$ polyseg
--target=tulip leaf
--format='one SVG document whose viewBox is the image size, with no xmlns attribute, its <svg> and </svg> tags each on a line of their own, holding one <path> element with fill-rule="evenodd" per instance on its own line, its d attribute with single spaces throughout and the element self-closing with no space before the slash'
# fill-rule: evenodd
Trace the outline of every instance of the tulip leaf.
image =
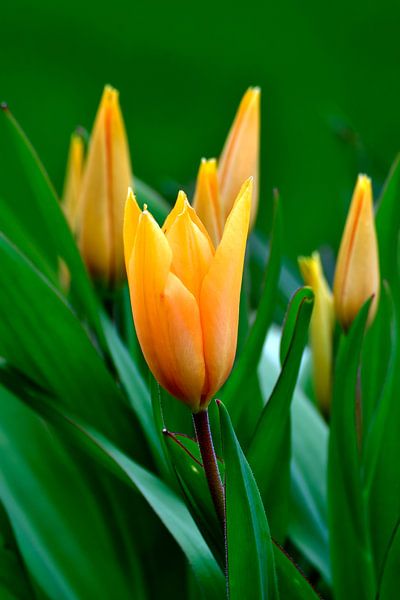
<svg viewBox="0 0 400 600">
<path fill-rule="evenodd" d="M 255 480 L 234 432 L 228 412 L 224 405 L 220 403 L 221 434 L 225 467 L 226 521 L 226 534 L 229 596 L 231 600 L 240 600 L 251 597 L 259 599 L 270 599 L 279 598 L 277 588 L 274 554 L 268 523 L 259 491 Z"/>
<path fill-rule="evenodd" d="M 386 181 L 379 201 L 376 219 L 376 225 L 378 241 L 380 266 L 381 279 L 389 281 L 395 299 L 400 297 L 399 258 L 400 207 L 400 155 L 397 156 Z"/>
<path fill-rule="evenodd" d="M 381 293 L 377 313 L 373 322 L 366 333 L 363 349 L 362 364 L 363 412 L 363 427 L 367 431 L 370 427 L 376 407 L 380 407 L 382 397 L 386 392 L 386 385 L 390 384 L 392 356 L 396 347 L 394 340 L 394 324 L 395 326 L 393 300 L 388 282 L 384 281 Z"/>
<path fill-rule="evenodd" d="M 281 229 L 281 219 L 279 201 L 277 200 L 275 204 L 274 226 L 270 246 L 270 255 L 266 272 L 262 297 L 257 312 L 255 321 L 250 331 L 242 352 L 230 377 L 221 394 L 223 400 L 229 409 L 233 423 L 237 424 L 247 409 L 249 394 L 249 380 L 256 375 L 256 368 L 259 363 L 266 335 L 272 319 L 280 271 L 282 234 Z"/>
<path fill-rule="evenodd" d="M 333 584 L 337 598 L 347 597 L 357 600 L 367 600 L 375 597 L 375 584 L 365 502 L 361 482 L 361 469 L 359 451 L 361 431 L 357 417 L 360 399 L 359 378 L 359 368 L 361 351 L 370 302 L 369 300 L 363 307 L 350 329 L 348 335 L 342 335 L 334 375 L 328 470 L 328 515 Z"/>
<path fill-rule="evenodd" d="M 132 597 L 143 598 L 140 564 L 138 555 L 132 563 L 137 572 L 128 572 L 119 560 L 118 545 L 111 516 L 105 521 L 100 491 L 92 489 L 82 469 L 82 456 L 72 453 L 58 440 L 48 425 L 5 388 L 0 387 L 0 500 L 4 505 L 12 525 L 21 555 L 35 583 L 46 592 L 49 598 L 64 600 L 78 600 L 95 596 L 98 600 L 116 597 L 127 600 Z"/>
<path fill-rule="evenodd" d="M 306 557 L 312 565 L 316 567 L 327 583 L 331 583 L 330 559 L 329 554 L 327 516 L 327 494 L 326 485 L 328 438 L 328 428 L 313 404 L 298 391 L 295 392 L 292 404 L 292 448 L 290 517 L 288 533 L 291 540 Z"/>
<path fill-rule="evenodd" d="M 387 370 L 386 377 L 381 383 L 381 388 L 378 402 L 369 428 L 366 432 L 365 446 L 363 459 L 364 481 L 369 507 L 369 516 L 373 546 L 374 556 L 378 571 L 380 571 L 387 552 L 388 545 L 394 528 L 400 513 L 400 505 L 398 500 L 400 493 L 400 467 L 398 459 L 400 448 L 398 432 L 398 425 L 400 418 L 400 411 L 398 399 L 398 389 L 396 384 L 398 372 L 399 341 L 395 322 L 398 317 L 395 312 L 391 296 L 387 293 L 383 293 L 381 299 L 379 312 L 376 318 L 385 318 L 388 325 L 392 324 L 390 334 L 383 342 L 388 346 L 390 353 L 388 357 L 386 350 L 382 350 L 382 340 L 374 337 L 375 345 L 369 346 L 369 350 L 375 354 L 384 353 L 387 361 Z M 364 384 L 363 393 L 368 390 Z M 363 358 L 367 357 L 365 352 Z"/>
<path fill-rule="evenodd" d="M 126 484 L 141 494 L 181 548 L 189 562 L 205 597 L 211 600 L 220 600 L 224 595 L 225 583 L 223 574 L 210 550 L 185 505 L 168 486 L 149 471 L 145 469 L 131 459 L 97 431 L 70 416 L 65 410 L 61 411 L 45 399 L 38 396 L 29 397 L 29 404 L 41 415 L 50 422 L 61 432 L 67 436 L 69 441 L 82 449 L 100 465 Z"/>
<path fill-rule="evenodd" d="M 280 600 L 318 600 L 318 596 L 310 584 L 289 556 L 278 545 L 274 544 L 274 554 L 279 594 Z"/>
<path fill-rule="evenodd" d="M 57 278 L 60 257 L 67 264 L 71 277 L 71 296 L 77 308 L 90 322 L 95 328 L 101 340 L 103 339 L 98 315 L 97 301 L 70 229 L 65 219 L 54 189 L 35 151 L 21 128 L 9 110 L 5 107 L 0 113 L 0 140 L 3 147 L 0 176 L 0 187 L 2 199 L 2 208 L 0 208 L 0 228 L 15 243 L 21 242 L 22 235 L 27 238 L 23 245 L 24 252 L 32 248 L 29 257 L 39 269 L 43 267 L 44 257 L 48 264 L 46 271 L 50 270 L 53 274 L 53 283 Z"/>
<path fill-rule="evenodd" d="M 101 357 L 66 300 L 5 237 L 0 234 L 0 262 L 2 266 L 2 276 L 0 282 L 0 355 L 16 368 L 59 399 L 64 404 L 115 439 L 127 440 L 131 448 L 138 447 L 139 440 L 129 435 L 129 414 L 120 391 L 106 369 Z"/>
<path fill-rule="evenodd" d="M 286 322 L 292 333 L 291 340 L 286 353 L 281 373 L 269 399 L 263 410 L 246 454 L 260 488 L 260 492 L 266 509 L 274 539 L 283 540 L 287 529 L 290 481 L 290 459 L 291 455 L 290 410 L 291 402 L 296 383 L 304 348 L 307 341 L 308 329 L 313 307 L 313 292 L 308 288 L 302 288 L 295 294 L 301 298 L 300 302 L 292 301 L 290 312 L 297 309 L 296 318 L 294 325 L 292 317 L 288 318 Z"/>
<path fill-rule="evenodd" d="M 289 303 L 288 309 L 287 309 L 283 324 L 280 348 L 280 359 L 281 365 L 283 365 L 290 346 L 297 321 L 298 313 L 300 305 L 302 304 L 305 298 L 309 298 L 312 302 L 314 298 L 313 290 L 310 287 L 306 286 L 299 289 L 297 293 L 294 293 Z"/>
<path fill-rule="evenodd" d="M 400 516 L 390 538 L 382 570 L 377 596 L 378 600 L 391 600 L 397 596 L 399 587 L 400 554 Z"/>
<path fill-rule="evenodd" d="M 205 532 L 208 542 L 222 566 L 224 561 L 224 554 L 223 533 L 220 527 L 207 483 L 197 442 L 186 435 L 165 432 L 164 434 L 171 461 L 173 465 L 183 494 L 197 522 L 201 524 L 201 529 Z M 223 464 L 219 461 L 220 471 L 223 475 Z"/>
<path fill-rule="evenodd" d="M 162 455 L 162 450 L 159 436 L 154 422 L 150 394 L 138 370 L 136 365 L 132 360 L 127 350 L 121 341 L 114 326 L 104 312 L 101 317 L 104 333 L 113 362 L 132 409 L 135 413 L 140 423 L 152 450 L 154 459 L 158 461 Z"/>
<path fill-rule="evenodd" d="M 0 597 L 4 600 L 28 600 L 36 598 L 27 573 L 18 549 L 16 542 L 10 523 L 2 505 L 0 504 Z"/>
</svg>

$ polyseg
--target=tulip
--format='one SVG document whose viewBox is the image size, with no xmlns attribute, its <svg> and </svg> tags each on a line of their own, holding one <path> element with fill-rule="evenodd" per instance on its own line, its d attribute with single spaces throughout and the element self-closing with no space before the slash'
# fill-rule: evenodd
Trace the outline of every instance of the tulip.
<svg viewBox="0 0 400 600">
<path fill-rule="evenodd" d="M 250 177 L 243 185 L 226 222 L 220 243 L 216 248 L 198 215 L 188 202 L 185 194 L 180 192 L 174 207 L 161 229 L 145 207 L 141 212 L 133 196 L 129 191 L 125 212 L 124 239 L 127 270 L 132 309 L 137 335 L 148 366 L 160 384 L 174 396 L 188 405 L 194 414 L 205 411 L 212 397 L 221 387 L 231 371 L 236 350 L 240 292 L 251 205 L 252 181 Z"/>
<path fill-rule="evenodd" d="M 132 181 L 132 175 L 128 143 L 118 98 L 118 91 L 106 85 L 98 110 L 90 140 L 79 197 L 79 206 L 77 219 L 78 239 L 82 256 L 90 274 L 96 279 L 110 287 L 121 281 L 125 276 L 124 255 L 122 233 L 126 192 Z"/>
<path fill-rule="evenodd" d="M 67 169 L 64 186 L 63 199 L 62 206 L 66 217 L 72 231 L 76 232 L 80 190 L 82 181 L 84 156 L 84 143 L 82 137 L 75 132 L 71 137 Z"/>
<path fill-rule="evenodd" d="M 251 210 L 250 225 L 253 226 L 257 214 L 259 186 L 259 148 L 260 126 L 260 88 L 248 88 L 241 102 L 220 157 L 218 169 L 219 189 L 222 211 L 222 218 L 224 223 L 229 214 L 242 184 L 248 177 L 253 176 L 253 193 Z"/>
<path fill-rule="evenodd" d="M 331 291 L 325 279 L 319 254 L 315 252 L 311 257 L 300 257 L 298 262 L 305 284 L 312 288 L 315 298 L 310 327 L 310 332 L 313 366 L 313 374 L 315 394 L 322 411 L 327 415 L 330 405 L 332 381 L 332 352 L 334 321 L 333 299 Z"/>
<path fill-rule="evenodd" d="M 366 175 L 359 175 L 355 188 L 342 238 L 337 261 L 334 282 L 334 303 L 336 315 L 344 330 L 347 331 L 364 303 L 373 296 L 368 317 L 368 326 L 372 323 L 377 309 L 380 284 L 378 250 L 373 207 L 371 181 Z"/>
</svg>

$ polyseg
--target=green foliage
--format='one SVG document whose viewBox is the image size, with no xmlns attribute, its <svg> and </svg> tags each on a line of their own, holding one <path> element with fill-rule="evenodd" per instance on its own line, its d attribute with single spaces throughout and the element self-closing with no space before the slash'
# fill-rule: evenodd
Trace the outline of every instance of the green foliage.
<svg viewBox="0 0 400 600">
<path fill-rule="evenodd" d="M 394 598 L 399 587 L 400 447 L 399 359 L 400 311 L 399 235 L 400 223 L 400 168 L 397 160 L 381 195 L 377 215 L 382 287 L 376 322 L 366 331 L 368 302 L 335 350 L 334 388 L 330 422 L 324 420 L 298 380 L 315 298 L 307 286 L 293 291 L 296 282 L 285 256 L 282 207 L 276 199 L 273 223 L 264 221 L 250 237 L 241 298 L 239 345 L 233 372 L 220 393 L 223 402 L 210 403 L 209 412 L 218 468 L 225 488 L 226 531 L 219 524 L 207 482 L 207 462 L 203 462 L 188 408 L 164 391 L 149 373 L 133 328 L 128 292 L 125 286 L 104 298 L 91 283 L 52 186 L 39 158 L 11 113 L 4 109 L 0 116 L 0 146 L 6 150 L 0 169 L 0 550 L 0 596 L 6 600 L 84 600 L 91 598 L 183 598 L 230 599 L 315 600 L 319 594 L 328 600 Z M 139 204 L 147 203 L 160 224 L 168 212 L 168 203 L 147 184 L 134 177 Z M 68 266 L 71 282 L 67 293 L 60 277 L 60 260 Z M 284 309 L 286 313 L 282 328 L 278 327 Z"/>
</svg>

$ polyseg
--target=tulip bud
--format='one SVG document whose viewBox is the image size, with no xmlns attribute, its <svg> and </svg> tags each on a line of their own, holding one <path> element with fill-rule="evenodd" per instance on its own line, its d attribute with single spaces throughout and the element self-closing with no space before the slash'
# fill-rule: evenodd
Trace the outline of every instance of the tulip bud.
<svg viewBox="0 0 400 600">
<path fill-rule="evenodd" d="M 241 102 L 223 149 L 219 162 L 218 173 L 222 210 L 223 223 L 231 210 L 236 197 L 244 180 L 251 176 L 253 177 L 253 192 L 250 225 L 253 226 L 257 214 L 259 187 L 259 148 L 260 126 L 260 88 L 248 88 Z"/>
<path fill-rule="evenodd" d="M 63 199 L 62 206 L 66 217 L 72 231 L 76 231 L 80 191 L 82 181 L 84 154 L 84 143 L 82 138 L 79 134 L 74 133 L 71 138 L 67 168 L 64 186 Z"/>
<path fill-rule="evenodd" d="M 219 245 L 215 248 L 203 224 L 183 192 L 179 194 L 175 205 L 161 229 L 146 208 L 141 213 L 132 194 L 128 197 L 125 215 L 124 235 L 125 253 L 132 309 L 137 335 L 148 366 L 160 384 L 174 396 L 188 405 L 194 413 L 206 409 L 212 397 L 226 380 L 232 367 L 236 350 L 240 293 L 251 206 L 252 182 L 250 178 L 244 183 L 228 218 Z"/>
<path fill-rule="evenodd" d="M 373 295 L 367 323 L 371 324 L 376 313 L 379 295 L 380 281 L 377 239 L 374 219 L 371 181 L 366 175 L 359 175 L 355 188 L 342 238 L 337 261 L 334 282 L 334 302 L 336 315 L 344 330 L 347 331 L 364 303 Z"/>
<path fill-rule="evenodd" d="M 111 286 L 122 280 L 125 276 L 124 257 L 122 234 L 126 193 L 132 182 L 132 176 L 127 138 L 118 99 L 118 91 L 106 85 L 98 110 L 90 140 L 79 200 L 78 227 L 78 239 L 84 261 L 91 275 L 106 285 Z"/>
<path fill-rule="evenodd" d="M 315 252 L 311 257 L 300 257 L 298 261 L 301 273 L 305 283 L 313 289 L 315 299 L 310 328 L 310 332 L 313 366 L 313 374 L 315 394 L 322 411 L 326 414 L 329 412 L 331 397 L 332 375 L 332 347 L 333 341 L 334 319 L 333 296 L 325 279 L 319 254 Z"/>
</svg>

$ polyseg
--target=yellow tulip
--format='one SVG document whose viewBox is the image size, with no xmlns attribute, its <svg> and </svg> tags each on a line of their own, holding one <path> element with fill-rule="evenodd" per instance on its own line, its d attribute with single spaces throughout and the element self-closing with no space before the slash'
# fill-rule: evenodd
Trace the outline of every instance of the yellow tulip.
<svg viewBox="0 0 400 600">
<path fill-rule="evenodd" d="M 250 177 L 243 185 L 226 222 L 221 241 L 215 248 L 203 224 L 183 192 L 179 194 L 175 205 L 161 229 L 146 208 L 141 212 L 130 190 L 125 210 L 124 243 L 132 310 L 137 334 L 145 358 L 156 379 L 174 396 L 187 404 L 194 413 L 205 410 L 212 397 L 221 387 L 230 373 L 236 351 L 240 292 L 251 205 L 252 181 Z"/>
<path fill-rule="evenodd" d="M 118 91 L 106 85 L 98 110 L 90 140 L 79 196 L 77 221 L 78 239 L 81 253 L 88 270 L 93 277 L 110 286 L 119 282 L 125 277 L 124 256 L 122 234 L 124 211 L 127 190 L 132 182 L 132 175 L 128 143 L 118 98 Z"/>
<path fill-rule="evenodd" d="M 330 408 L 332 380 L 332 363 L 334 319 L 333 297 L 330 289 L 325 279 L 319 254 L 315 252 L 311 257 L 300 257 L 298 262 L 305 284 L 312 288 L 315 298 L 310 327 L 310 332 L 313 366 L 313 374 L 315 393 L 322 411 L 327 414 Z"/>
<path fill-rule="evenodd" d="M 334 301 L 336 315 L 344 330 L 348 329 L 364 303 L 373 295 L 373 299 L 368 317 L 368 325 L 373 321 L 377 308 L 380 285 L 378 250 L 373 207 L 371 181 L 366 175 L 360 175 L 357 180 L 342 238 L 337 261 L 334 282 Z"/>
<path fill-rule="evenodd" d="M 76 232 L 79 201 L 79 197 L 82 181 L 84 157 L 84 143 L 82 137 L 75 132 L 71 137 L 71 139 L 64 187 L 62 205 L 65 215 L 72 231 Z"/>
<path fill-rule="evenodd" d="M 258 205 L 259 183 L 259 149 L 260 127 L 260 88 L 248 88 L 241 102 L 220 157 L 218 169 L 219 189 L 221 201 L 223 223 L 231 210 L 236 197 L 244 180 L 251 176 L 253 177 L 253 193 L 250 222 L 251 226 L 255 223 Z"/>
</svg>

